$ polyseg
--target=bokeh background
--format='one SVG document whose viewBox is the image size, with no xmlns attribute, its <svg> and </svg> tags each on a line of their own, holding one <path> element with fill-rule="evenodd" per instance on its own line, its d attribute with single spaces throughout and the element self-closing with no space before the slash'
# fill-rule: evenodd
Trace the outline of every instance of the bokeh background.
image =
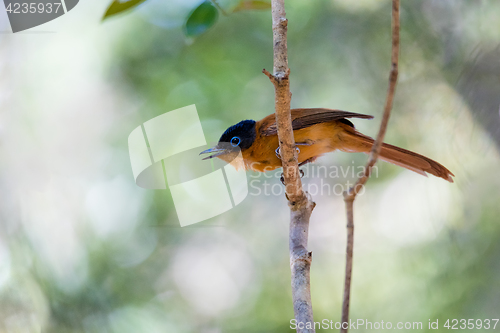
<svg viewBox="0 0 500 333">
<path fill-rule="evenodd" d="M 150 0 L 130 12 L 100 22 L 109 2 L 85 0 L 63 17 L 23 33 L 11 34 L 4 7 L 0 11 L 0 274 L 0 332 L 290 332 L 289 323 L 293 317 L 288 252 L 288 209 L 284 195 L 250 195 L 233 210 L 193 226 L 181 228 L 168 190 L 147 190 L 134 185 L 126 141 L 131 130 L 153 117 L 195 103 L 208 141 L 216 141 L 225 128 L 243 119 L 259 119 L 273 112 L 274 90 L 261 68 L 272 69 L 271 11 L 251 10 L 220 16 L 215 25 L 197 37 L 186 37 L 183 24 L 199 0 Z M 356 229 L 351 318 L 388 322 L 422 322 L 425 332 L 429 321 L 440 321 L 440 332 L 446 319 L 494 319 L 500 314 L 500 157 L 500 1 L 422 0 L 402 1 L 400 79 L 386 141 L 437 159 L 456 174 L 453 185 L 430 175 L 429 179 L 383 162 L 378 164 L 378 176 L 368 182 L 366 193 L 355 202 Z M 375 115 L 375 120 L 354 120 L 358 130 L 375 137 L 384 103 L 390 64 L 390 0 L 343 0 L 313 1 L 287 0 L 292 106 L 334 108 Z M 317 206 L 312 216 L 309 247 L 313 252 L 311 280 L 315 320 L 340 320 L 344 267 L 345 219 L 342 195 L 319 193 L 313 196 Z M 367 161 L 364 155 L 337 153 L 322 157 L 316 165 L 361 166 Z M 304 177 L 304 184 L 345 184 L 352 176 L 333 178 Z M 270 178 L 255 178 L 280 186 L 274 172 Z M 238 0 L 218 2 L 225 9 L 237 5 Z"/>
</svg>

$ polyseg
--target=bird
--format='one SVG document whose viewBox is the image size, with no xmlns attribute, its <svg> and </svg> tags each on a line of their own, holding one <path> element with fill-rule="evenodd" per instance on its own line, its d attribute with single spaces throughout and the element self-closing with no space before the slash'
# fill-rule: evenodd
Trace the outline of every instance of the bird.
<svg viewBox="0 0 500 333">
<path fill-rule="evenodd" d="M 348 118 L 372 119 L 374 116 L 338 110 L 322 108 L 301 108 L 291 110 L 292 127 L 300 166 L 313 162 L 320 156 L 337 150 L 352 153 L 364 153 L 369 154 L 374 143 L 374 139 L 359 132 Z M 275 116 L 273 112 L 259 121 L 249 120 L 244 120 L 226 129 L 215 147 L 203 151 L 199 154 L 210 154 L 202 160 L 216 157 L 231 164 L 237 169 L 250 170 L 260 172 L 271 171 L 282 167 Z M 412 171 L 424 176 L 428 173 L 453 183 L 454 174 L 441 164 L 420 154 L 383 142 L 379 158 L 385 161 Z"/>
</svg>

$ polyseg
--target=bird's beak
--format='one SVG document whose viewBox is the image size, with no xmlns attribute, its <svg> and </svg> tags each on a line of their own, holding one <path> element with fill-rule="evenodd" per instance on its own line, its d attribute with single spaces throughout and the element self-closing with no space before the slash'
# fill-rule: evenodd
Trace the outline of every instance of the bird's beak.
<svg viewBox="0 0 500 333">
<path fill-rule="evenodd" d="M 226 154 L 230 152 L 228 149 L 222 149 L 216 146 L 216 147 L 211 148 L 201 152 L 200 155 L 203 154 L 213 154 L 204 158 L 202 159 L 204 160 L 209 159 L 222 155 Z"/>
</svg>

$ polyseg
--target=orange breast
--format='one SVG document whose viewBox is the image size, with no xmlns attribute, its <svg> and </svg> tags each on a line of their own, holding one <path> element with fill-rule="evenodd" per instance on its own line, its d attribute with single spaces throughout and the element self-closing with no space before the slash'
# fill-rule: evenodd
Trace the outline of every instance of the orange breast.
<svg viewBox="0 0 500 333">
<path fill-rule="evenodd" d="M 298 155 L 298 162 L 300 163 L 309 159 L 317 157 L 326 153 L 334 151 L 342 146 L 340 133 L 342 133 L 345 124 L 335 121 L 312 125 L 312 126 L 294 131 L 294 136 L 296 143 L 306 143 L 309 145 L 297 145 L 300 151 Z M 279 145 L 277 135 L 269 136 L 258 136 L 250 148 L 242 151 L 246 169 L 256 171 L 262 172 L 274 170 L 281 167 L 281 160 L 276 156 L 275 151 Z M 259 128 L 257 128 L 257 133 L 259 133 Z"/>
</svg>

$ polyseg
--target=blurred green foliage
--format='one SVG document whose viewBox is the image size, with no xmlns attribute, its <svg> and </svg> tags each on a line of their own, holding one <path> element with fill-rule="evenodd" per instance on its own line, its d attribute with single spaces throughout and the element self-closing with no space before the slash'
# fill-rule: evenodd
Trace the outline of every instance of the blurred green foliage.
<svg viewBox="0 0 500 333">
<path fill-rule="evenodd" d="M 292 332 L 288 325 L 292 318 L 288 245 L 288 213 L 284 196 L 250 196 L 235 209 L 207 221 L 180 229 L 169 190 L 145 190 L 135 186 L 127 155 L 126 137 L 136 126 L 162 113 L 196 103 L 208 142 L 216 142 L 225 128 L 243 119 L 260 119 L 274 111 L 274 87 L 260 71 L 272 68 L 272 32 L 270 11 L 239 11 L 218 17 L 213 6 L 201 1 L 149 1 L 118 19 L 99 26 L 99 34 L 116 29 L 111 43 L 91 44 L 110 58 L 99 57 L 102 79 L 114 89 L 105 92 L 122 108 L 104 137 L 106 148 L 112 151 L 87 188 L 77 181 L 83 207 L 66 206 L 78 222 L 72 238 L 59 230 L 56 254 L 79 252 L 59 271 L 42 250 L 43 239 L 32 236 L 28 227 L 4 228 L 13 272 L 1 291 L 5 333 L 36 317 L 43 323 L 43 332 Z M 379 164 L 379 176 L 369 181 L 366 194 L 356 201 L 356 227 L 351 317 L 374 321 L 421 322 L 426 332 L 428 320 L 497 318 L 500 300 L 500 201 L 498 172 L 498 90 L 488 90 L 499 83 L 500 64 L 486 54 L 496 54 L 500 40 L 498 1 L 402 1 L 401 22 L 401 73 L 386 141 L 433 157 L 456 173 L 456 184 L 446 184 L 439 179 L 426 178 L 384 163 Z M 381 116 L 390 68 L 390 1 L 287 1 L 289 66 L 291 69 L 292 107 L 327 107 Z M 315 255 L 312 268 L 312 295 L 316 320 L 340 318 L 344 269 L 344 223 L 342 196 L 315 194 L 318 205 L 312 217 L 310 247 Z M 318 160 L 318 165 L 363 165 L 367 156 L 337 153 Z M 359 131 L 375 136 L 379 120 L 355 122 Z M 5 220 L 30 221 L 26 213 L 2 215 Z M 230 12 L 242 2 L 220 1 L 220 6 Z M 195 20 L 197 6 L 212 6 Z M 315 177 L 303 179 L 306 187 L 320 182 Z M 344 184 L 346 179 L 328 179 L 329 184 Z M 186 20 L 196 22 L 185 35 Z M 271 185 L 281 186 L 277 177 L 268 180 Z M 69 249 L 79 239 L 78 251 Z M 117 205 L 99 206 L 100 201 Z"/>
<path fill-rule="evenodd" d="M 132 0 L 123 2 L 118 0 L 112 2 L 106 11 L 103 17 L 103 20 L 115 15 L 131 9 L 139 5 L 145 1 L 147 0 Z"/>
<path fill-rule="evenodd" d="M 187 37 L 195 37 L 207 31 L 210 27 L 216 23 L 220 12 L 225 15 L 241 11 L 252 10 L 266 10 L 271 8 L 271 3 L 267 1 L 253 0 L 248 1 L 244 0 L 233 1 L 228 3 L 225 1 L 223 2 L 231 7 L 226 10 L 220 6 L 217 0 L 207 0 L 194 7 L 190 13 L 186 16 L 185 23 L 185 32 Z M 120 13 L 127 11 L 145 2 L 147 0 L 132 0 L 123 2 L 116 0 L 111 3 L 103 17 L 103 20 Z"/>
<path fill-rule="evenodd" d="M 203 33 L 212 26 L 216 22 L 218 17 L 218 13 L 217 9 L 213 6 L 211 2 L 205 1 L 193 10 L 186 21 L 186 35 L 193 37 L 197 36 Z"/>
</svg>

